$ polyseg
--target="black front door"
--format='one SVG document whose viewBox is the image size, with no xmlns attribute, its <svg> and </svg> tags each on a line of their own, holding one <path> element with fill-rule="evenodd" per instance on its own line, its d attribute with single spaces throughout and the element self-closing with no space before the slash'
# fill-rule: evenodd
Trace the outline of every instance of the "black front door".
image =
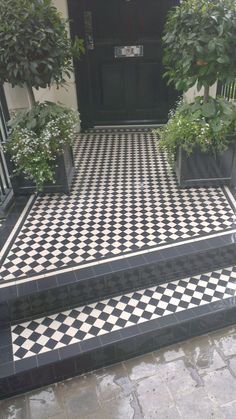
<svg viewBox="0 0 236 419">
<path fill-rule="evenodd" d="M 167 11 L 179 1 L 175 0 L 69 0 L 70 17 L 73 19 L 72 26 L 73 33 L 84 37 L 86 41 L 86 55 L 78 65 L 77 71 L 79 100 L 82 119 L 85 123 L 89 121 L 93 124 L 138 123 L 162 123 L 166 121 L 168 111 L 176 99 L 176 92 L 167 86 L 163 78 L 161 38 Z"/>
</svg>

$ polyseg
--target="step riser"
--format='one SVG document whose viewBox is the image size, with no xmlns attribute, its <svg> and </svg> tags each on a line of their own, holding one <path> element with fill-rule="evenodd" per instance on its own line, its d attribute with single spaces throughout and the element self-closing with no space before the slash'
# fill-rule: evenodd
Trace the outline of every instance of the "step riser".
<svg viewBox="0 0 236 419">
<path fill-rule="evenodd" d="M 120 262 L 120 269 L 103 275 L 96 274 L 96 270 L 89 268 L 83 271 L 78 271 L 77 277 L 74 271 L 62 276 L 58 275 L 50 278 L 36 280 L 11 287 L 1 289 L 0 296 L 0 325 L 2 326 L 10 323 L 15 323 L 63 310 L 76 306 L 83 305 L 124 293 L 172 281 L 181 278 L 200 274 L 208 271 L 215 270 L 229 266 L 234 265 L 236 258 L 236 246 L 234 244 L 226 246 L 219 247 L 192 253 L 185 253 L 180 256 L 163 259 L 163 251 L 161 260 L 155 263 L 151 262 L 151 258 L 155 259 L 155 254 L 149 254 L 149 264 L 147 258 L 139 259 L 141 266 L 129 267 L 126 259 Z M 104 271 L 109 271 L 111 264 L 103 265 L 96 265 Z M 137 264 L 135 257 L 128 260 L 134 264 Z M 42 290 L 43 286 L 49 289 Z M 192 250 L 188 247 L 188 251 Z M 127 265 L 126 269 L 123 267 Z"/>
<path fill-rule="evenodd" d="M 114 332 L 110 335 L 104 335 L 100 337 L 100 345 L 94 345 L 92 339 L 90 345 L 87 344 L 87 349 L 83 351 L 83 347 L 79 355 L 75 356 L 77 349 L 73 344 L 67 352 L 64 359 L 61 353 L 61 359 L 55 361 L 49 354 L 47 364 L 41 366 L 36 365 L 32 368 L 25 369 L 22 361 L 19 369 L 7 377 L 2 373 L 0 379 L 0 398 L 3 399 L 21 393 L 90 371 L 105 366 L 164 347 L 189 338 L 210 332 L 235 323 L 236 319 L 236 313 L 235 298 L 231 299 L 210 304 L 203 310 L 203 314 L 199 315 L 199 308 L 158 319 L 154 321 L 142 324 L 137 327 L 131 327 L 122 332 Z"/>
</svg>

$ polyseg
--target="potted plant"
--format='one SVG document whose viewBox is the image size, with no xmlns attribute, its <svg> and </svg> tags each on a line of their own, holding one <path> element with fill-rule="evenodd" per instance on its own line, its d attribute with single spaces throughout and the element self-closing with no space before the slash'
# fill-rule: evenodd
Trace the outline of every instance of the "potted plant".
<svg viewBox="0 0 236 419">
<path fill-rule="evenodd" d="M 32 148 L 41 141 L 50 153 L 46 155 L 47 171 L 44 167 L 42 178 L 47 182 L 53 179 L 52 173 L 49 169 L 50 163 L 55 169 L 55 154 L 66 152 L 61 143 L 62 137 L 68 146 L 72 141 L 64 137 L 50 136 L 48 145 L 43 135 L 51 124 L 59 124 L 58 130 L 62 133 L 63 129 L 60 125 L 67 112 L 64 107 L 59 111 L 59 106 L 55 107 L 47 103 L 42 107 L 36 103 L 33 89 L 51 87 L 54 83 L 58 87 L 66 83 L 66 77 L 70 77 L 73 66 L 73 57 L 78 58 L 84 50 L 83 40 L 76 38 L 73 44 L 68 35 L 67 21 L 63 19 L 58 11 L 52 4 L 52 0 L 0 0 L 1 9 L 0 20 L 0 83 L 9 82 L 13 87 L 17 85 L 27 88 L 31 111 L 21 114 L 11 125 L 13 130 L 8 150 L 12 151 L 13 161 L 17 165 L 17 174 L 22 169 L 25 176 L 19 176 L 17 181 L 13 180 L 16 189 L 18 184 L 18 192 L 27 191 L 28 181 L 26 177 L 34 180 L 40 190 L 44 187 L 36 172 L 36 167 L 29 169 L 22 155 L 18 160 L 15 154 L 13 143 L 17 146 L 23 139 L 22 129 L 25 129 L 25 141 L 29 143 L 32 139 Z M 61 121 L 55 118 L 55 112 L 60 113 Z M 45 131 L 43 131 L 42 123 L 45 119 Z M 60 157 L 56 164 L 61 164 L 62 160 Z M 63 133 L 70 130 L 68 126 Z M 68 178 L 67 184 L 71 183 Z M 73 165 L 73 159 L 70 160 Z"/>
<path fill-rule="evenodd" d="M 36 103 L 32 109 L 23 111 L 17 114 L 17 116 L 10 121 L 11 131 L 5 148 L 11 157 L 10 161 L 13 173 L 12 180 L 12 185 L 16 194 L 26 193 L 38 192 L 44 191 L 49 192 L 64 192 L 68 194 L 74 173 L 74 164 L 72 150 L 72 145 L 77 132 L 78 122 L 78 113 L 69 109 L 50 102 L 43 103 Z"/>
<path fill-rule="evenodd" d="M 181 186 L 201 185 L 210 185 L 231 182 L 235 153 L 236 109 L 234 105 L 223 98 L 214 98 L 210 96 L 210 87 L 218 81 L 225 83 L 232 83 L 236 77 L 236 55 L 231 53 L 236 49 L 236 8 L 234 0 L 185 0 L 169 12 L 165 28 L 164 41 L 164 64 L 166 68 L 165 77 L 169 77 L 168 83 L 174 83 L 176 88 L 184 92 L 196 84 L 199 92 L 203 88 L 203 95 L 196 98 L 193 103 L 179 103 L 176 110 L 172 111 L 167 125 L 159 131 L 161 139 L 161 147 L 166 150 L 170 161 L 175 163 L 178 179 Z"/>
</svg>

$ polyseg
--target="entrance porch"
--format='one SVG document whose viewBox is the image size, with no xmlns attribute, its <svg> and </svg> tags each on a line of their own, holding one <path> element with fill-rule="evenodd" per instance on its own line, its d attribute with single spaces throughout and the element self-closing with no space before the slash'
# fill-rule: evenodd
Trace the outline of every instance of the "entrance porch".
<svg viewBox="0 0 236 419">
<path fill-rule="evenodd" d="M 157 138 L 150 128 L 98 128 L 80 134 L 74 150 L 76 169 L 71 195 L 49 194 L 30 197 L 22 210 L 22 201 L 13 208 L 2 227 L 1 242 L 2 252 L 0 292 L 1 346 L 0 382 L 1 394 L 4 397 L 105 365 L 230 324 L 235 322 L 236 269 L 234 265 L 236 253 L 235 240 L 235 198 L 228 187 L 180 189 L 173 171 L 168 165 L 165 156 L 158 148 Z M 37 374 L 37 385 L 34 379 Z"/>
</svg>

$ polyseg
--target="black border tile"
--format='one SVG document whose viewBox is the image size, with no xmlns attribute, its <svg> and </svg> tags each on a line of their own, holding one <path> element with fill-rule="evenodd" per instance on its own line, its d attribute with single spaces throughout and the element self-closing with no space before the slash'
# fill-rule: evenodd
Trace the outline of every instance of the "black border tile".
<svg viewBox="0 0 236 419">
<path fill-rule="evenodd" d="M 226 299 L 224 304 L 211 303 L 181 312 L 170 315 L 137 325 L 105 335 L 87 340 L 70 346 L 55 350 L 19 361 L 14 362 L 5 362 L 0 368 L 0 388 L 4 388 L 4 392 L 2 398 L 29 390 L 38 386 L 46 385 L 61 379 L 68 378 L 78 373 L 84 372 L 126 359 L 173 343 L 235 323 L 236 317 L 232 318 L 232 313 L 236 314 L 236 297 L 231 298 Z M 40 380 L 37 380 L 37 371 L 39 371 Z"/>
<path fill-rule="evenodd" d="M 53 288 L 57 288 L 58 284 L 57 280 L 57 276 L 55 275 L 45 278 L 43 278 L 39 280 L 37 280 L 37 286 L 39 291 L 45 291 Z"/>
<path fill-rule="evenodd" d="M 201 241 L 195 243 L 197 250 L 193 252 L 194 242 L 190 246 L 185 244 L 176 247 L 177 257 L 173 249 L 165 249 L 165 252 L 155 251 L 144 255 L 131 257 L 125 260 L 126 269 L 122 271 L 123 262 L 112 265 L 112 263 L 96 265 L 91 268 L 86 268 L 51 276 L 4 288 L 0 290 L 0 297 L 4 302 L 0 307 L 0 314 L 1 324 L 5 324 L 10 321 L 15 322 L 26 320 L 35 317 L 94 302 L 100 299 L 105 299 L 117 295 L 175 280 L 230 266 L 236 262 L 236 244 L 225 245 L 225 237 L 205 243 L 206 250 L 201 249 Z M 37 283 L 37 291 L 34 290 Z"/>
<path fill-rule="evenodd" d="M 94 276 L 94 272 L 91 266 L 86 268 L 74 270 L 77 282 L 93 278 Z"/>
<path fill-rule="evenodd" d="M 57 278 L 57 282 L 58 286 L 63 285 L 70 285 L 68 284 L 76 282 L 77 278 L 75 272 L 73 271 L 68 271 L 70 272 L 65 272 L 58 274 L 56 274 Z"/>
<path fill-rule="evenodd" d="M 8 300 L 13 299 L 19 296 L 18 295 L 17 287 L 15 284 L 9 287 L 0 288 L 0 302 L 6 302 Z"/>
<path fill-rule="evenodd" d="M 10 375 L 14 374 L 14 363 L 12 360 L 11 362 L 5 363 L 0 365 L 0 382 L 1 380 L 1 379 L 9 376 Z"/>
<path fill-rule="evenodd" d="M 72 356 L 77 356 L 80 354 L 81 350 L 79 343 L 79 342 L 77 343 L 73 343 L 75 344 L 65 346 L 61 348 L 59 348 L 59 356 L 61 360 L 67 359 L 68 358 Z"/>
<path fill-rule="evenodd" d="M 59 350 L 57 349 L 55 350 L 50 351 L 40 354 L 37 355 L 37 364 L 39 367 L 47 365 L 52 363 L 57 362 L 60 360 Z"/>
<path fill-rule="evenodd" d="M 0 365 L 14 361 L 13 360 L 13 351 L 12 344 L 5 346 L 1 346 L 0 349 Z"/>
<path fill-rule="evenodd" d="M 30 357 L 23 359 L 19 361 L 15 361 L 14 364 L 15 369 L 15 373 L 23 372 L 26 370 L 33 369 L 38 367 L 37 359 L 36 356 L 31 356 L 33 357 Z"/>
<path fill-rule="evenodd" d="M 0 327 L 0 348 L 4 347 L 9 346 L 12 344 L 11 333 L 11 329 L 9 324 L 8 326 Z"/>
<path fill-rule="evenodd" d="M 34 293 L 38 291 L 38 283 L 36 280 L 33 280 L 19 284 L 16 283 L 16 285 L 17 293 L 18 297 L 26 296 Z"/>
<path fill-rule="evenodd" d="M 89 352 L 93 350 L 97 350 L 102 348 L 102 344 L 100 338 L 98 337 L 93 337 L 95 338 L 88 339 L 80 342 L 79 344 L 81 352 L 82 353 Z"/>
</svg>

